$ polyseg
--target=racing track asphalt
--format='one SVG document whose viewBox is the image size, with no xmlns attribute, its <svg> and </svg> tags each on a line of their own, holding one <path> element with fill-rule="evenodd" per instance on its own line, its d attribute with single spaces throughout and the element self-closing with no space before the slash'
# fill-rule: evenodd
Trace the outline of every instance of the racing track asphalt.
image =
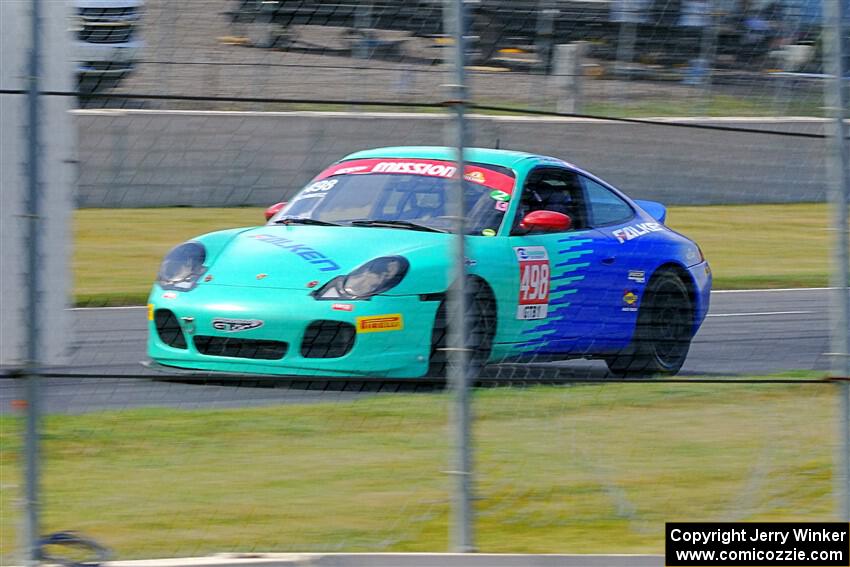
<svg viewBox="0 0 850 567">
<path fill-rule="evenodd" d="M 360 390 L 363 384 L 337 385 L 334 391 L 310 390 L 305 384 L 279 388 L 190 384 L 126 378 L 121 375 L 157 374 L 139 365 L 145 358 L 145 307 L 74 309 L 74 348 L 68 371 L 77 374 L 94 374 L 97 378 L 49 378 L 46 382 L 44 406 L 46 412 L 72 413 L 151 406 L 194 408 L 234 407 L 282 403 L 310 403 L 348 400 L 363 395 Z M 681 376 L 756 375 L 792 370 L 826 370 L 829 366 L 829 342 L 828 327 L 829 289 L 799 289 L 795 290 L 725 291 L 713 293 L 709 316 L 695 339 Z M 548 364 L 506 365 L 498 369 L 499 378 L 530 376 L 533 370 L 545 368 L 549 373 L 556 365 L 562 377 L 606 377 L 604 362 L 578 360 Z M 16 380 L 0 380 L 0 413 L 8 411 L 12 401 L 22 396 L 21 384 Z"/>
</svg>

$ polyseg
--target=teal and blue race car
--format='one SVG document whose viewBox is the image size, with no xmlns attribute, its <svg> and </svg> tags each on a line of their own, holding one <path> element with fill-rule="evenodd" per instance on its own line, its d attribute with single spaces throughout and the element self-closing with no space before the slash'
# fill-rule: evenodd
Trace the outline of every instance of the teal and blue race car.
<svg viewBox="0 0 850 567">
<path fill-rule="evenodd" d="M 445 363 L 446 298 L 453 257 L 449 195 L 457 170 L 453 149 L 437 147 L 394 147 L 354 153 L 325 169 L 290 201 L 269 208 L 266 225 L 213 232 L 176 246 L 164 259 L 149 298 L 149 356 L 161 365 L 197 370 L 288 375 L 414 377 L 441 373 Z M 712 273 L 698 245 L 664 225 L 666 209 L 658 203 L 632 200 L 602 180 L 560 159 L 511 151 L 469 148 L 465 153 L 464 184 L 469 343 L 478 362 L 602 358 L 614 374 L 675 374 L 681 367 L 708 309 Z"/>
</svg>

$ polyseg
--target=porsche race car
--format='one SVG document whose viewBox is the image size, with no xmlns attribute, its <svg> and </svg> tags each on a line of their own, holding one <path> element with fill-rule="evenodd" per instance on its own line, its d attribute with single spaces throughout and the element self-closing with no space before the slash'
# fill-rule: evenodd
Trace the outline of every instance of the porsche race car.
<svg viewBox="0 0 850 567">
<path fill-rule="evenodd" d="M 148 301 L 149 356 L 160 365 L 197 370 L 281 375 L 415 377 L 439 374 L 445 369 L 447 291 L 453 264 L 453 222 L 449 208 L 452 179 L 459 175 L 453 149 L 438 147 L 395 147 L 356 152 L 323 170 L 288 202 L 269 207 L 265 225 L 211 232 L 174 247 L 163 260 Z M 617 375 L 675 374 L 683 365 L 692 339 L 707 314 L 712 273 L 698 245 L 665 225 L 666 208 L 657 202 L 633 200 L 606 182 L 560 159 L 505 150 L 469 149 L 464 152 L 463 186 L 468 345 L 479 364 L 509 361 L 600 358 Z"/>
</svg>

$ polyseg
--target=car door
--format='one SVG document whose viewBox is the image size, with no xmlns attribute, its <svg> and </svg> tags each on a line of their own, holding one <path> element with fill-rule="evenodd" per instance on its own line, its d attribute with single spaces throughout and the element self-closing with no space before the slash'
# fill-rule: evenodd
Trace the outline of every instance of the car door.
<svg viewBox="0 0 850 567">
<path fill-rule="evenodd" d="M 594 255 L 598 262 L 597 269 L 591 271 L 584 283 L 587 288 L 588 295 L 594 298 L 593 311 L 598 321 L 593 342 L 586 347 L 594 353 L 620 349 L 628 343 L 632 336 L 643 291 L 650 275 L 650 266 L 636 241 L 622 238 L 623 230 L 636 224 L 636 213 L 632 206 L 609 187 L 592 177 L 579 173 L 578 177 L 584 191 L 585 201 L 588 212 L 588 223 L 596 235 L 594 243 Z"/>
<path fill-rule="evenodd" d="M 577 173 L 565 168 L 547 166 L 534 169 L 526 176 L 509 241 L 514 254 L 517 283 L 516 309 L 514 316 L 518 323 L 519 333 L 517 349 L 526 354 L 561 355 L 576 352 L 586 348 L 601 326 L 598 316 L 599 302 L 592 292 L 596 282 L 602 279 L 602 275 L 596 273 L 606 268 L 599 261 L 598 247 L 607 245 L 608 241 L 600 232 L 591 229 L 582 185 Z M 519 225 L 527 213 L 545 209 L 562 213 L 571 217 L 572 225 L 568 230 L 553 232 L 528 232 Z"/>
</svg>

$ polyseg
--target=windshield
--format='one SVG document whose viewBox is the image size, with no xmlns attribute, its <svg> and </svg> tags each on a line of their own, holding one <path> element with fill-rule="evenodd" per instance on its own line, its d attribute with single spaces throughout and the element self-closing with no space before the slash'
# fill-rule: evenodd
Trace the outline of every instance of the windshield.
<svg viewBox="0 0 850 567">
<path fill-rule="evenodd" d="M 283 222 L 287 219 L 308 219 L 326 224 L 369 226 L 389 226 L 401 228 L 423 228 L 448 232 L 453 230 L 450 214 L 449 193 L 456 168 L 452 162 L 420 159 L 365 159 L 343 162 L 332 166 L 320 174 L 271 219 L 271 223 Z M 497 166 L 470 163 L 465 166 L 464 191 L 467 235 L 496 235 L 513 192 L 514 175 L 509 169 Z M 367 223 L 363 221 L 390 221 L 379 223 Z"/>
</svg>

